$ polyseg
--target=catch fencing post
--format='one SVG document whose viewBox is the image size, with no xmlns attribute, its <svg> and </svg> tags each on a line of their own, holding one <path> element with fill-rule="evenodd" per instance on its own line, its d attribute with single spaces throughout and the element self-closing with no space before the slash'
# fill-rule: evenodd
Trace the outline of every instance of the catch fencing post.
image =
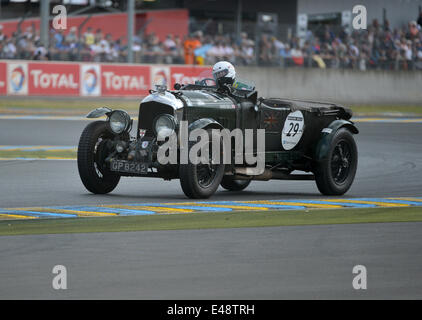
<svg viewBox="0 0 422 320">
<path fill-rule="evenodd" d="M 40 3 L 40 16 L 41 20 L 40 31 L 40 39 L 42 44 L 47 51 L 49 47 L 49 8 L 50 0 L 41 0 Z"/>
<path fill-rule="evenodd" d="M 133 38 L 134 20 L 134 16 L 135 0 L 128 0 L 127 7 L 127 35 L 128 57 L 127 62 L 129 63 L 133 63 Z"/>
</svg>

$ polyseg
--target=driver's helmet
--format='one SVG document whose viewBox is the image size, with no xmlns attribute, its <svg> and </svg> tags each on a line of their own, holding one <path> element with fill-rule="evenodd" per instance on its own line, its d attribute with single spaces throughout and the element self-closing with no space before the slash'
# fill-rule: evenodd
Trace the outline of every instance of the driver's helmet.
<svg viewBox="0 0 422 320">
<path fill-rule="evenodd" d="M 224 84 L 228 84 L 232 85 L 234 83 L 236 74 L 234 66 L 229 62 L 225 61 L 221 61 L 216 63 L 213 67 L 212 72 L 214 79 L 217 83 L 221 85 Z"/>
</svg>

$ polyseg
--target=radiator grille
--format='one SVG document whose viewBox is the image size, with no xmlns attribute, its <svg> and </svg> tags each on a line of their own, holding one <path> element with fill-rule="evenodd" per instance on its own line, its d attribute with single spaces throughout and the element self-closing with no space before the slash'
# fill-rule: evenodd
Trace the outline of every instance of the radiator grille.
<svg viewBox="0 0 422 320">
<path fill-rule="evenodd" d="M 154 127 L 154 121 L 156 117 L 162 114 L 167 114 L 174 115 L 174 109 L 167 105 L 155 102 L 148 102 L 140 105 L 139 109 L 138 120 L 138 126 L 137 135 L 139 138 L 139 129 L 146 129 L 145 137 L 151 137 L 155 136 L 154 130 L 153 125 Z"/>
</svg>

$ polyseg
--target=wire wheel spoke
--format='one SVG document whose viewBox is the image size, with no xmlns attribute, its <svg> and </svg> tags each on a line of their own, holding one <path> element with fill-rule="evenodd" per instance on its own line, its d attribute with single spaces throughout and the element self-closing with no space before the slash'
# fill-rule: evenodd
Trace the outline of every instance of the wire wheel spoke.
<svg viewBox="0 0 422 320">
<path fill-rule="evenodd" d="M 215 166 L 211 165 L 202 164 L 197 166 L 197 170 L 198 182 L 201 186 L 205 188 L 212 184 L 216 174 L 216 170 Z"/>
<path fill-rule="evenodd" d="M 198 164 L 196 169 L 197 171 L 197 176 L 198 182 L 201 187 L 206 188 L 212 184 L 214 180 L 217 173 L 218 165 L 214 164 L 213 154 L 212 149 L 212 144 L 210 143 L 208 151 L 208 159 L 209 163 L 208 164 L 204 163 Z"/>
<path fill-rule="evenodd" d="M 105 151 L 107 140 L 104 139 L 103 136 L 99 136 L 95 144 L 93 152 L 94 156 L 94 167 L 97 175 L 100 179 L 104 178 L 103 167 L 102 162 L 103 164 L 104 159 Z"/>
<path fill-rule="evenodd" d="M 331 160 L 331 172 L 334 180 L 337 184 L 341 184 L 345 182 L 349 175 L 350 169 L 350 165 L 353 159 L 352 158 L 351 147 L 347 142 L 343 140 L 338 143 L 334 149 Z"/>
</svg>

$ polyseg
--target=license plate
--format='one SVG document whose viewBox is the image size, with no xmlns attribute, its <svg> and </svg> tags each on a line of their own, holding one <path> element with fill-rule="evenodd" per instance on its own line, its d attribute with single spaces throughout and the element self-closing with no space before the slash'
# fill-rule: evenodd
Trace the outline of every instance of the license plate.
<svg viewBox="0 0 422 320">
<path fill-rule="evenodd" d="M 146 163 L 139 163 L 130 161 L 122 160 L 115 160 L 111 161 L 110 169 L 111 171 L 120 172 L 131 173 L 142 174 L 146 174 L 148 171 L 148 164 Z"/>
</svg>

